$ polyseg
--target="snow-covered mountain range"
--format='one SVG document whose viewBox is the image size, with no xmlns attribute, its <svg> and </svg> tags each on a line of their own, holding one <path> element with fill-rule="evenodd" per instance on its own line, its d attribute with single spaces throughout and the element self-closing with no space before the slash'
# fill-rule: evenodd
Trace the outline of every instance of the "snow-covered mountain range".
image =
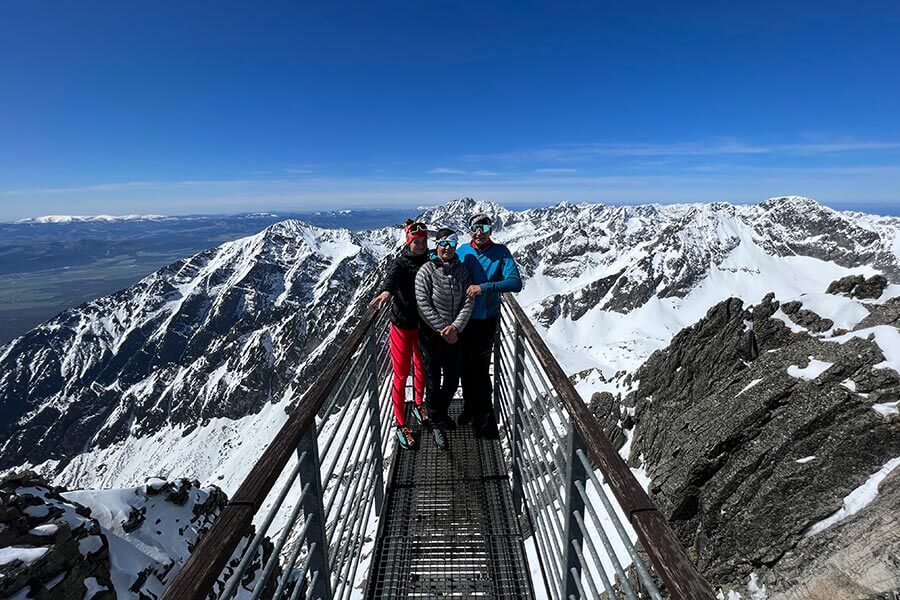
<svg viewBox="0 0 900 600">
<path fill-rule="evenodd" d="M 376 265 L 400 242 L 398 232 L 389 228 L 356 234 L 286 220 L 252 236 L 174 263 L 122 292 L 70 309 L 0 350 L 0 469 L 28 464 L 70 486 L 98 487 L 140 484 L 146 475 L 189 476 L 205 481 L 224 474 L 219 466 L 257 435 L 249 432 L 278 425 L 284 411 L 272 407 L 299 395 L 361 301 L 360 288 L 375 284 Z M 543 327 L 546 337 L 570 373 L 592 369 L 605 379 L 619 371 L 633 371 L 655 350 L 665 347 L 675 333 L 700 319 L 712 305 L 733 295 L 753 304 L 771 291 L 784 301 L 825 290 L 830 282 L 846 275 L 883 273 L 894 283 L 900 282 L 900 219 L 836 212 L 804 198 L 779 198 L 751 206 L 713 205 L 638 206 L 568 205 L 514 212 L 494 204 L 460 200 L 425 211 L 422 220 L 464 231 L 467 216 L 484 210 L 496 216 L 496 238 L 510 245 L 527 280 L 519 299 Z M 199 453 L 210 453 L 210 460 L 189 460 Z M 169 460 L 153 460 L 158 447 Z"/>
<path fill-rule="evenodd" d="M 125 488 L 142 485 L 147 477 L 188 478 L 219 485 L 230 495 L 286 417 L 285 408 L 303 392 L 374 291 L 384 259 L 401 243 L 399 229 L 388 228 L 359 233 L 318 228 L 296 221 L 284 221 L 256 234 L 169 265 L 132 287 L 65 312 L 0 350 L 0 471 L 28 465 L 67 488 Z M 837 336 L 864 320 L 862 303 L 828 299 L 825 292 L 831 282 L 852 275 L 883 275 L 888 283 L 878 301 L 900 296 L 900 219 L 830 210 L 806 198 L 774 198 L 756 205 L 660 205 L 629 207 L 582 204 L 513 211 L 494 204 L 463 199 L 424 211 L 420 220 L 466 232 L 466 218 L 479 211 L 495 216 L 495 239 L 510 246 L 527 281 L 519 298 L 586 400 L 601 392 L 615 395 L 617 402 L 641 389 L 633 376 L 655 351 L 665 349 L 679 332 L 706 317 L 709 309 L 734 296 L 758 305 L 771 293 L 783 304 L 797 301 L 790 314 L 809 309 L 833 321 L 826 331 Z M 874 338 L 885 356 L 900 356 L 900 344 L 888 334 Z M 628 456 L 634 433 L 619 433 L 627 439 L 622 455 Z M 793 324 L 787 308 L 772 316 Z"/>
</svg>

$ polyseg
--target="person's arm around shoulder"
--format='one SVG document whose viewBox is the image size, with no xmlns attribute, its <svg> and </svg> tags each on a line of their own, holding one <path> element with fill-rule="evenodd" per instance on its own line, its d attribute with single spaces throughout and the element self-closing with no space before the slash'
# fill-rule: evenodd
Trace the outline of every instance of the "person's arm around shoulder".
<svg viewBox="0 0 900 600">
<path fill-rule="evenodd" d="M 441 317 L 435 309 L 433 303 L 433 286 L 432 273 L 434 270 L 434 265 L 427 261 L 417 272 L 415 280 L 415 291 L 416 301 L 420 317 L 430 328 L 437 332 L 441 332 L 444 326 Z"/>
<path fill-rule="evenodd" d="M 471 317 L 474 306 L 474 296 L 465 293 L 463 303 L 460 310 L 453 323 L 458 333 L 464 329 Z M 472 285 L 471 278 L 467 270 L 463 267 L 461 270 L 461 289 L 466 290 Z"/>
<path fill-rule="evenodd" d="M 498 257 L 502 264 L 502 271 L 503 279 L 499 281 L 482 283 L 480 287 L 483 292 L 503 293 L 510 292 L 514 293 L 521 291 L 523 284 L 514 258 L 511 253 L 505 245 L 497 245 Z"/>
</svg>

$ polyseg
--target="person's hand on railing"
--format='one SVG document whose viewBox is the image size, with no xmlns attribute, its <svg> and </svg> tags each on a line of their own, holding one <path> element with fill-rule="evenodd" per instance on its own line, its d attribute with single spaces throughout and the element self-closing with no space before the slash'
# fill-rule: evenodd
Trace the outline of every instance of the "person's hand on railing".
<svg viewBox="0 0 900 600">
<path fill-rule="evenodd" d="M 374 307 L 380 309 L 391 300 L 391 294 L 387 291 L 383 291 L 372 299 L 369 304 L 369 307 Z"/>
<path fill-rule="evenodd" d="M 467 288 L 466 293 L 468 297 L 473 298 L 481 294 L 482 294 L 482 290 L 480 286 L 481 285 L 473 284 Z"/>
<path fill-rule="evenodd" d="M 451 344 L 455 344 L 458 340 L 458 332 L 455 325 L 451 324 L 441 330 L 441 334 L 443 338 L 447 343 Z"/>
</svg>

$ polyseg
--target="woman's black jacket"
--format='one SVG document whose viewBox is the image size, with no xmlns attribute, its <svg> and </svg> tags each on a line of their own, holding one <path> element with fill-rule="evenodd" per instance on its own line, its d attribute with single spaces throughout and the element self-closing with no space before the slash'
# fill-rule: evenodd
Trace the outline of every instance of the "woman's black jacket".
<svg viewBox="0 0 900 600">
<path fill-rule="evenodd" d="M 419 269 L 428 259 L 428 253 L 416 256 L 409 252 L 408 246 L 404 246 L 400 253 L 389 266 L 381 291 L 387 291 L 392 294 L 391 315 L 390 320 L 396 326 L 402 329 L 417 329 L 420 321 L 415 298 L 415 278 Z"/>
</svg>

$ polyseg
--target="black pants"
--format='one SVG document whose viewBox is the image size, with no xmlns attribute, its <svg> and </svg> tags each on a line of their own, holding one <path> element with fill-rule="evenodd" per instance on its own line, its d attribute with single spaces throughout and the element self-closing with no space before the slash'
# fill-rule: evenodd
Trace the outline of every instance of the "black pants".
<svg viewBox="0 0 900 600">
<path fill-rule="evenodd" d="M 423 325 L 420 329 L 419 340 L 426 380 L 426 405 L 429 418 L 434 427 L 445 427 L 449 419 L 447 413 L 450 402 L 459 387 L 461 351 L 461 343 L 451 344 L 447 343 L 440 334 Z"/>
<path fill-rule="evenodd" d="M 463 361 L 462 366 L 462 380 L 464 404 L 463 410 L 477 419 L 487 416 L 492 410 L 492 399 L 493 383 L 490 376 L 490 367 L 497 324 L 497 316 L 482 320 L 470 319 L 461 336 Z"/>
</svg>

